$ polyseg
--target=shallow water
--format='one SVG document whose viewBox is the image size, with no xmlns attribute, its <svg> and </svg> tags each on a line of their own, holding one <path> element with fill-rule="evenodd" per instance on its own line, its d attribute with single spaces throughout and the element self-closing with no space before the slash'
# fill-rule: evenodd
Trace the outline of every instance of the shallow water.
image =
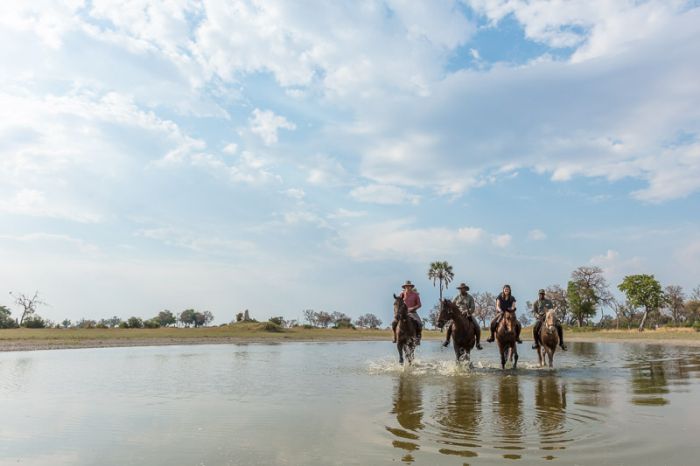
<svg viewBox="0 0 700 466">
<path fill-rule="evenodd" d="M 303 343 L 90 349 L 0 354 L 0 464 L 91 465 L 365 464 L 400 463 L 461 465 L 505 462 L 620 465 L 697 464 L 697 436 L 700 426 L 700 348 L 610 343 L 571 343 L 569 352 L 555 355 L 555 370 L 537 368 L 535 353 L 522 345 L 519 369 L 501 371 L 494 345 L 472 354 L 473 368 L 457 366 L 452 362 L 453 352 L 429 341 L 418 349 L 416 365 L 406 369 L 397 364 L 394 346 L 387 342 Z"/>
</svg>

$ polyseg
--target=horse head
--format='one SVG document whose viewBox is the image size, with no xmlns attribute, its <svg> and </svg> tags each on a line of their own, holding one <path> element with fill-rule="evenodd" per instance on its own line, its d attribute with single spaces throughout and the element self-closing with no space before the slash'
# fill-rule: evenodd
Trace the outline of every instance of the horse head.
<svg viewBox="0 0 700 466">
<path fill-rule="evenodd" d="M 545 319 L 545 326 L 547 331 L 551 332 L 555 332 L 556 330 L 556 310 L 554 309 L 550 309 L 546 312 Z"/>
<path fill-rule="evenodd" d="M 438 328 L 443 328 L 447 321 L 453 319 L 453 312 L 456 307 L 453 302 L 447 299 L 443 299 L 441 303 L 440 310 L 438 317 L 438 321 L 437 324 Z"/>
<path fill-rule="evenodd" d="M 394 293 L 394 312 L 398 319 L 405 319 L 408 314 L 408 310 L 402 296 L 396 296 Z"/>
</svg>

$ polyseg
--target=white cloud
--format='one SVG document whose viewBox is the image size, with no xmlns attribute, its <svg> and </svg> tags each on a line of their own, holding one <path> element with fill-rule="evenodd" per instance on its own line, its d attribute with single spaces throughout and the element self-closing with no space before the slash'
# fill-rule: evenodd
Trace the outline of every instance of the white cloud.
<svg viewBox="0 0 700 466">
<path fill-rule="evenodd" d="M 348 172 L 338 160 L 326 155 L 319 154 L 311 158 L 309 166 L 303 167 L 308 171 L 307 182 L 314 185 L 329 187 L 330 186 L 336 187 L 337 186 L 348 185 L 350 176 Z"/>
<path fill-rule="evenodd" d="M 285 117 L 277 115 L 273 112 L 269 110 L 262 110 L 255 108 L 251 114 L 250 123 L 251 132 L 258 135 L 266 145 L 270 146 L 278 141 L 278 129 L 296 130 L 296 125 L 288 121 Z"/>
<path fill-rule="evenodd" d="M 403 189 L 395 186 L 385 185 L 375 185 L 357 187 L 350 192 L 351 197 L 361 202 L 390 205 L 411 203 L 415 205 L 419 203 L 421 197 L 409 193 Z"/>
<path fill-rule="evenodd" d="M 255 242 L 228 238 L 224 239 L 208 234 L 204 234 L 174 227 L 158 227 L 156 228 L 144 229 L 136 232 L 136 236 L 156 240 L 170 246 L 188 249 L 195 252 L 219 255 L 233 254 L 239 256 L 244 255 L 248 256 L 259 252 Z"/>
<path fill-rule="evenodd" d="M 0 212 L 19 215 L 65 219 L 82 223 L 98 223 L 101 219 L 100 215 L 85 209 L 81 209 L 74 200 L 68 202 L 62 201 L 55 197 L 47 199 L 44 192 L 31 189 L 22 189 L 14 194 L 11 198 L 4 200 L 0 198 Z"/>
<path fill-rule="evenodd" d="M 542 230 L 538 229 L 533 229 L 528 233 L 528 237 L 530 240 L 537 241 L 546 240 L 547 236 Z"/>
<path fill-rule="evenodd" d="M 511 235 L 507 234 L 502 234 L 498 235 L 493 235 L 491 239 L 492 244 L 497 247 L 501 248 L 505 248 L 509 246 L 511 243 L 512 239 Z"/>
<path fill-rule="evenodd" d="M 590 260 L 590 264 L 601 267 L 609 281 L 612 283 L 619 283 L 624 275 L 643 273 L 644 261 L 641 257 L 635 256 L 628 259 L 623 258 L 618 251 L 612 250 L 607 250 L 606 254 L 594 256 Z"/>
<path fill-rule="evenodd" d="M 227 154 L 232 155 L 236 154 L 236 153 L 238 149 L 238 145 L 234 143 L 229 143 L 223 148 L 223 152 Z"/>
<path fill-rule="evenodd" d="M 335 212 L 328 215 L 327 217 L 330 219 L 343 219 L 358 218 L 363 217 L 367 215 L 367 211 L 358 211 L 350 210 L 342 208 L 338 208 Z"/>
<path fill-rule="evenodd" d="M 303 189 L 295 188 L 290 188 L 285 191 L 286 195 L 291 198 L 299 201 L 304 199 L 305 195 L 305 193 Z"/>
</svg>

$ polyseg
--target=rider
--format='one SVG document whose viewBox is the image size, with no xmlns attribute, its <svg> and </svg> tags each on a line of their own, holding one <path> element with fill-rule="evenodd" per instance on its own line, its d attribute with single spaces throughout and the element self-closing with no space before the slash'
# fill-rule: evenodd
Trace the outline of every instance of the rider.
<svg viewBox="0 0 700 466">
<path fill-rule="evenodd" d="M 532 349 L 536 349 L 541 343 L 539 340 L 539 332 L 546 316 L 547 311 L 553 308 L 553 304 L 552 301 L 546 298 L 544 289 L 540 289 L 538 293 L 538 300 L 533 303 L 533 312 L 537 319 L 533 330 L 533 334 L 535 343 L 532 347 Z M 556 329 L 559 336 L 560 346 L 562 350 L 566 351 L 567 349 L 563 339 L 563 330 L 561 324 L 557 318 L 555 324 Z"/>
<path fill-rule="evenodd" d="M 453 302 L 459 309 L 464 316 L 472 320 L 476 334 L 476 347 L 479 351 L 483 349 L 480 344 L 481 330 L 479 324 L 473 315 L 475 308 L 474 298 L 468 293 L 469 287 L 465 283 L 461 283 L 457 288 L 459 290 L 459 294 L 453 299 Z M 452 324 L 447 329 L 446 339 L 442 346 L 448 347 L 450 341 L 452 330 Z"/>
<path fill-rule="evenodd" d="M 492 322 L 490 328 L 491 332 L 490 336 L 487 340 L 487 342 L 493 342 L 495 332 L 500 321 L 506 312 L 511 312 L 515 313 L 516 309 L 515 305 L 516 299 L 512 296 L 510 285 L 506 284 L 496 299 L 496 316 Z M 516 340 L 519 345 L 523 342 L 520 338 L 521 328 L 521 324 L 516 320 Z"/>
<path fill-rule="evenodd" d="M 402 286 L 403 290 L 400 295 L 407 307 L 409 317 L 412 318 L 416 326 L 416 344 L 420 345 L 422 334 L 422 322 L 416 311 L 421 307 L 420 295 L 414 290 L 415 286 L 408 279 Z M 396 330 L 398 322 L 398 315 L 395 314 L 392 322 L 393 338 L 393 343 L 397 342 Z"/>
</svg>

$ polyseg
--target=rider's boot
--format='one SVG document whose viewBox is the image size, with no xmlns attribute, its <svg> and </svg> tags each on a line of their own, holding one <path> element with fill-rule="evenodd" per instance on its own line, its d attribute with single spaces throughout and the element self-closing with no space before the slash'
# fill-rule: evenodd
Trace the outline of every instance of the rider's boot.
<svg viewBox="0 0 700 466">
<path fill-rule="evenodd" d="M 419 346 L 420 346 L 422 337 L 422 329 L 418 329 L 416 333 L 416 345 Z"/>
<path fill-rule="evenodd" d="M 393 341 L 391 342 L 396 343 L 397 343 L 397 338 L 396 331 L 397 325 L 396 323 L 392 323 L 392 327 Z"/>
<path fill-rule="evenodd" d="M 568 349 L 564 342 L 563 337 L 563 329 L 561 325 L 557 325 L 556 327 L 559 335 L 560 345 L 559 345 L 563 351 L 567 351 Z"/>
<path fill-rule="evenodd" d="M 450 342 L 452 330 L 452 325 L 449 325 L 447 329 L 446 336 L 446 338 L 442 345 L 444 347 L 448 347 Z"/>
<path fill-rule="evenodd" d="M 516 341 L 518 344 L 522 344 L 522 340 L 520 339 L 521 325 L 518 323 L 516 326 Z"/>
<path fill-rule="evenodd" d="M 539 327 L 540 325 L 539 320 L 535 325 L 533 329 L 533 333 L 534 343 L 532 346 L 532 350 L 536 350 L 540 345 L 538 337 L 539 333 Z"/>
</svg>

